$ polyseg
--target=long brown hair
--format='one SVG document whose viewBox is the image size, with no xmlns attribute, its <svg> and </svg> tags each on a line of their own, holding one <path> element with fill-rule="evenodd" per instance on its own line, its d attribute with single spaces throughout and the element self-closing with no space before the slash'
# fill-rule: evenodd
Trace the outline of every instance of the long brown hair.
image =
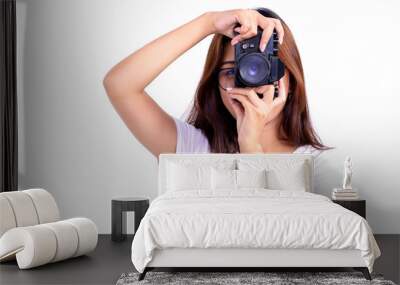
<svg viewBox="0 0 400 285">
<path fill-rule="evenodd" d="M 196 90 L 194 104 L 186 121 L 200 129 L 207 138 L 210 145 L 210 152 L 217 153 L 235 153 L 240 152 L 238 142 L 237 133 L 236 120 L 226 108 L 221 98 L 218 83 L 218 76 L 217 72 L 222 63 L 226 47 L 230 42 L 230 38 L 220 34 L 215 34 L 209 47 L 207 56 L 202 76 Z M 311 123 L 306 94 L 303 70 L 300 56 L 293 36 L 289 28 L 282 19 L 269 9 L 263 8 L 259 8 L 256 10 L 265 16 L 269 17 L 280 18 L 284 31 L 284 38 L 283 42 L 279 47 L 278 56 L 289 72 L 289 85 L 293 92 L 287 99 L 281 115 L 283 115 L 279 132 L 279 139 L 287 141 L 296 146 L 300 146 L 309 144 L 318 149 L 332 149 L 322 144 Z M 263 12 L 267 11 L 268 15 Z"/>
</svg>

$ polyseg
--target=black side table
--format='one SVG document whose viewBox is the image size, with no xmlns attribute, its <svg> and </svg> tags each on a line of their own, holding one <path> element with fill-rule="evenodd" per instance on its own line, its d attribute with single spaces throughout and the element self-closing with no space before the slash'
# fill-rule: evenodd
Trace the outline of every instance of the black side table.
<svg viewBox="0 0 400 285">
<path fill-rule="evenodd" d="M 366 200 L 332 200 L 333 202 L 338 204 L 344 207 L 345 208 L 350 210 L 356 213 L 364 218 L 366 218 Z"/>
<path fill-rule="evenodd" d="M 126 239 L 126 222 L 127 224 L 126 213 L 128 211 L 134 211 L 135 215 L 135 234 L 140 223 L 146 212 L 149 206 L 149 198 L 141 197 L 120 197 L 118 198 L 113 198 L 111 203 L 112 209 L 112 233 L 111 235 L 112 241 L 122 241 Z"/>
</svg>

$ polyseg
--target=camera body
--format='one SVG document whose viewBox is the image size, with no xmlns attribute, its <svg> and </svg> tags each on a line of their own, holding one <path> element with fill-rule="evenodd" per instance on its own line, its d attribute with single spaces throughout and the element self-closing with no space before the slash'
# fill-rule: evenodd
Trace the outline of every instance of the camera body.
<svg viewBox="0 0 400 285">
<path fill-rule="evenodd" d="M 265 85 L 270 85 L 277 81 L 284 76 L 284 71 L 285 67 L 278 56 L 278 44 L 279 42 L 278 35 L 275 29 L 274 29 L 263 53 L 259 48 L 259 46 L 263 30 L 258 27 L 257 35 L 251 38 L 239 42 L 234 46 L 235 54 L 235 85 L 238 87 L 255 87 Z M 239 34 L 236 31 L 235 35 Z"/>
</svg>

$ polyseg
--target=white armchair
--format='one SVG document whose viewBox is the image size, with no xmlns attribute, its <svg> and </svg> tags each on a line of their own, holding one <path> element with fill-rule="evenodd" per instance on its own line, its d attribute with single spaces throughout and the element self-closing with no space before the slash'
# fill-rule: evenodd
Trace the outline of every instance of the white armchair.
<svg viewBox="0 0 400 285">
<path fill-rule="evenodd" d="M 60 219 L 59 209 L 52 195 L 46 190 L 39 188 L 18 191 L 4 192 L 0 193 L 0 262 L 12 260 L 16 259 L 20 269 L 26 269 L 83 255 L 95 249 L 98 239 L 98 231 L 94 222 L 87 218 L 80 217 L 63 220 Z"/>
</svg>

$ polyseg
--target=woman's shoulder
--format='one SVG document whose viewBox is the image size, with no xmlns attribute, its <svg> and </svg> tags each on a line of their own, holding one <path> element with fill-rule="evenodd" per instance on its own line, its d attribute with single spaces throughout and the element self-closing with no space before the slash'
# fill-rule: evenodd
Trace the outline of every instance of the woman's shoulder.
<svg viewBox="0 0 400 285">
<path fill-rule="evenodd" d="M 203 133 L 201 129 L 199 129 L 180 118 L 174 117 L 172 116 L 175 122 L 177 131 L 177 138 L 176 153 L 210 153 L 210 148 L 209 143 L 207 137 Z"/>
</svg>

